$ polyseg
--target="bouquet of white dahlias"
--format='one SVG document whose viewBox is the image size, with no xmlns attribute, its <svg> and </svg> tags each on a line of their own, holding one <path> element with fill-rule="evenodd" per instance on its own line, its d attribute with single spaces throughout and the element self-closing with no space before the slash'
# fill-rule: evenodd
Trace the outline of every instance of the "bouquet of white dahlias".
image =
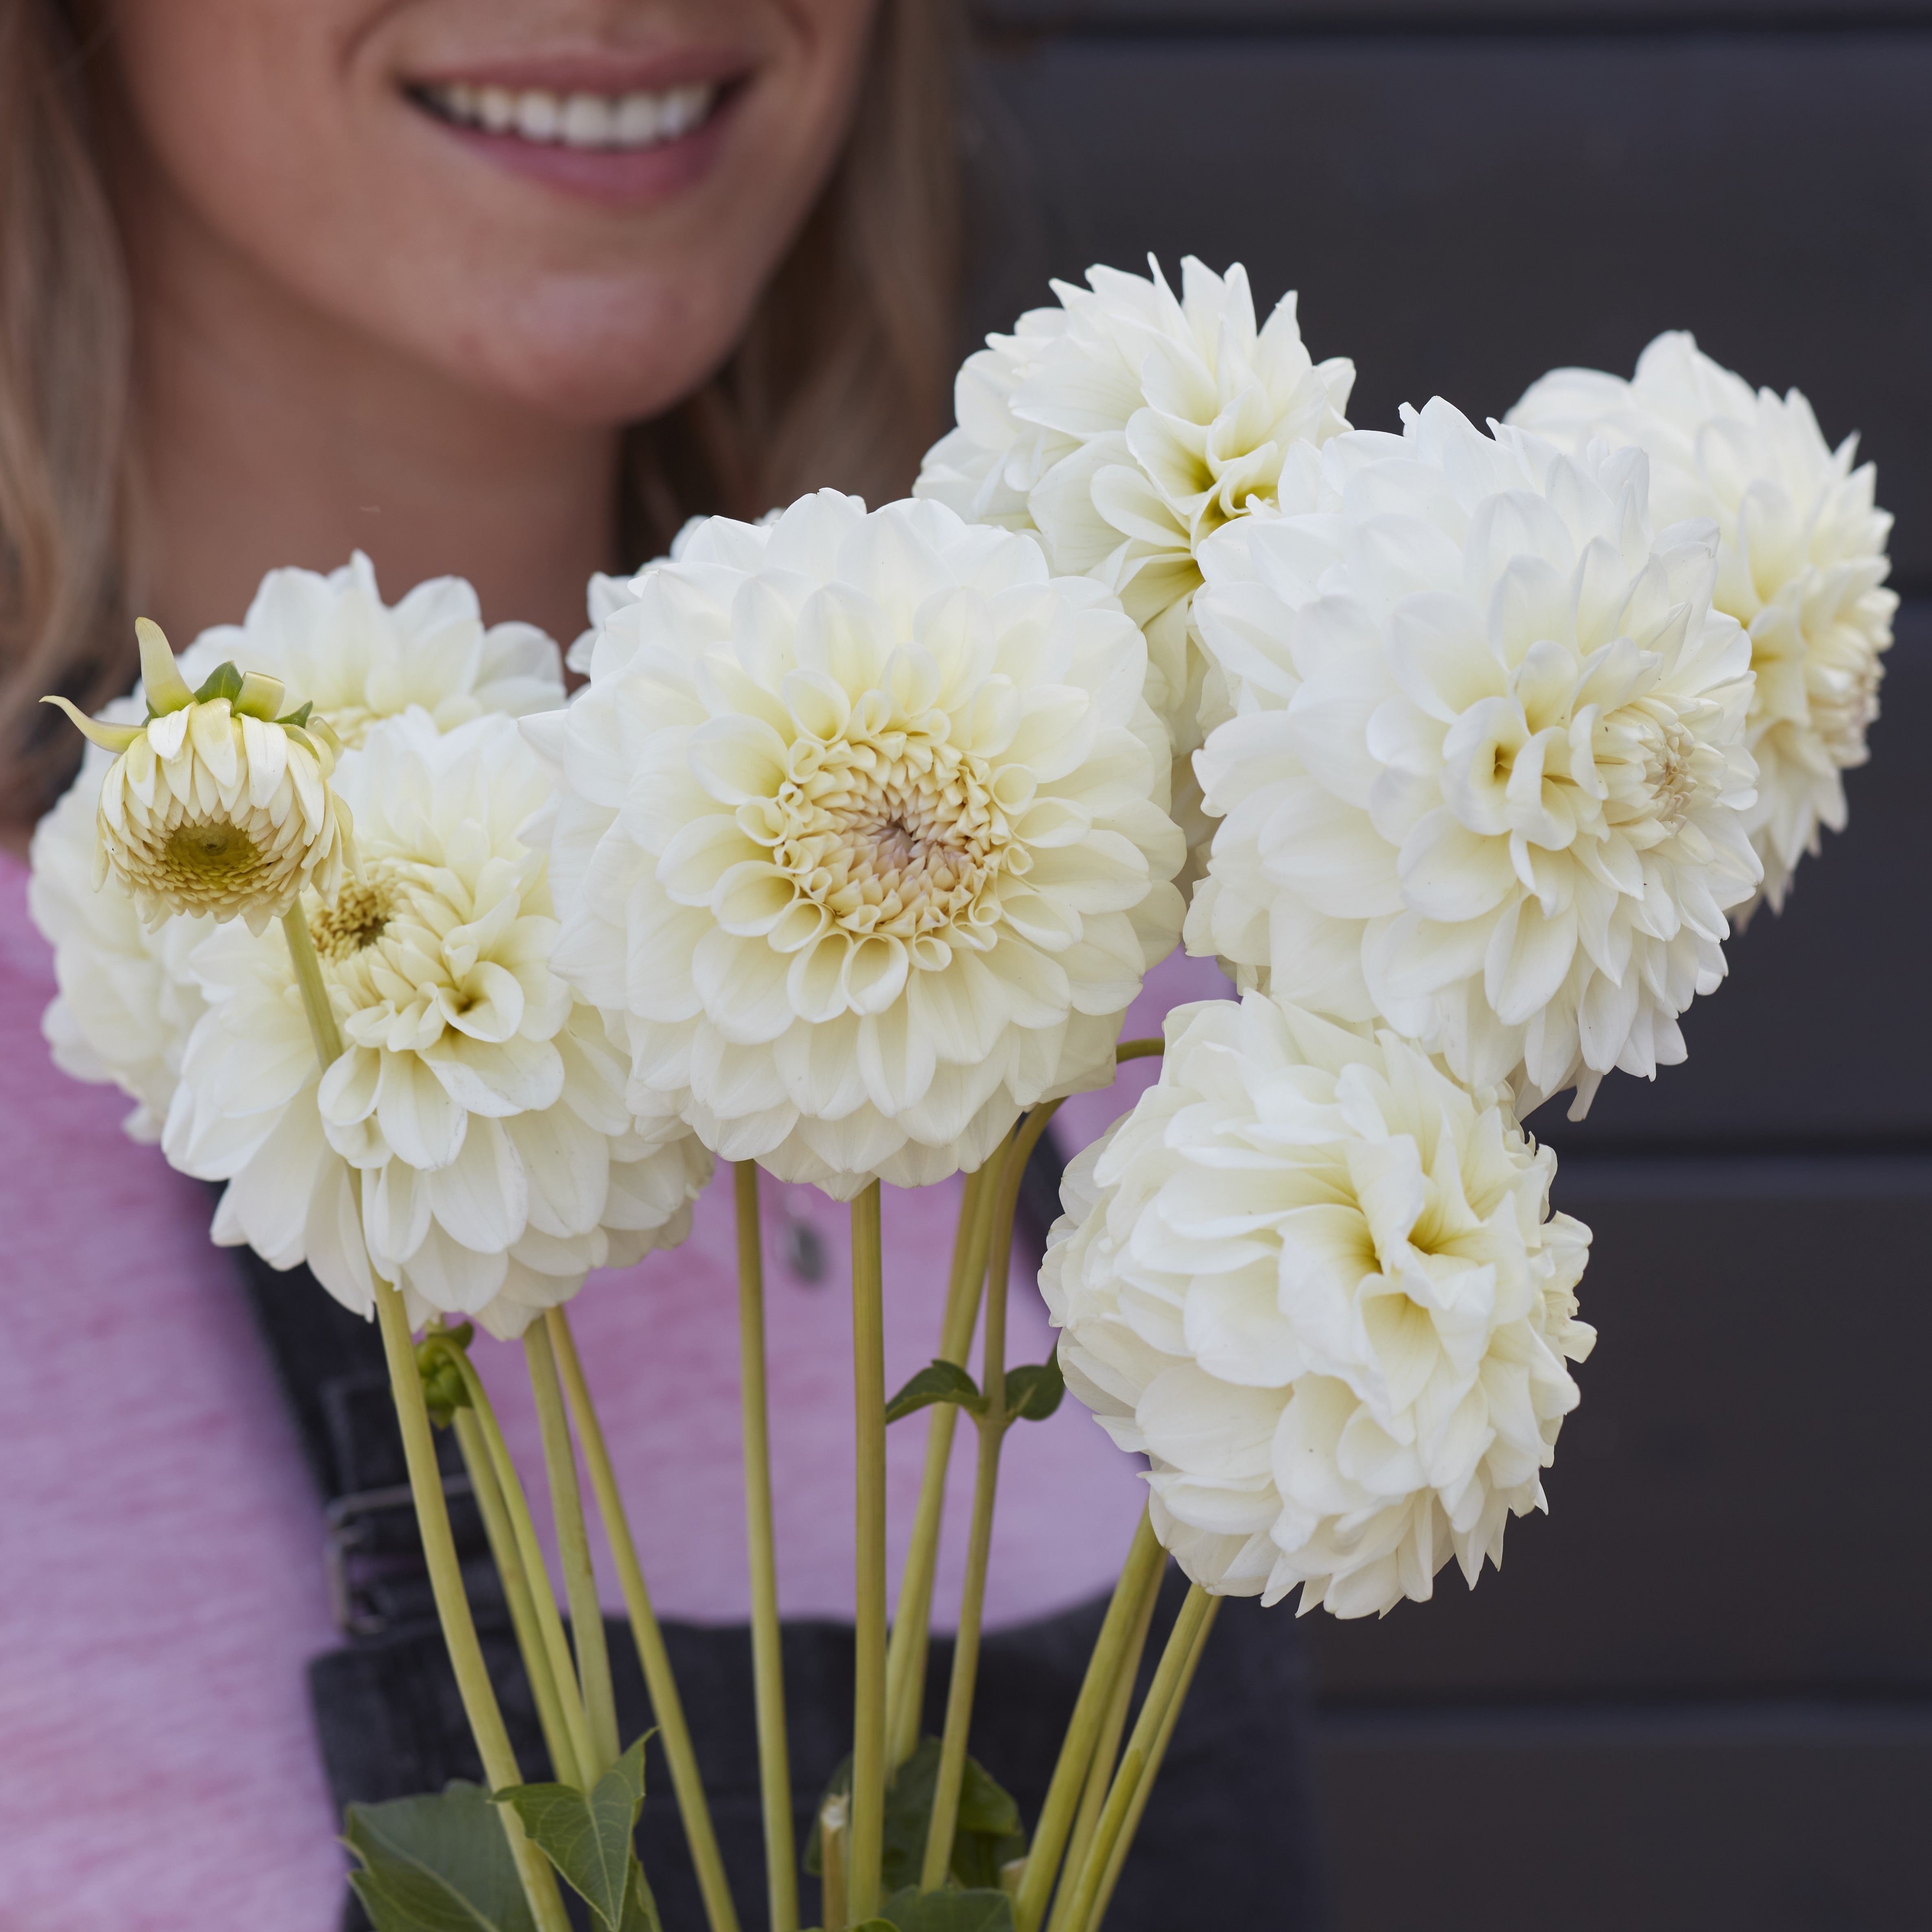
<svg viewBox="0 0 1932 1932">
<path fill-rule="evenodd" d="M 1426 1598 L 1451 1556 L 1472 1587 L 1543 1486 L 1594 1333 L 1577 1318 L 1589 1231 L 1549 1205 L 1556 1159 L 1522 1124 L 1543 1100 L 1683 1059 L 1682 1012 L 1722 982 L 1730 932 L 1846 814 L 1840 772 L 1864 760 L 1893 607 L 1871 470 L 1827 448 L 1803 397 L 1753 392 L 1678 334 L 1659 337 L 1630 380 L 1558 370 L 1486 432 L 1438 398 L 1380 432 L 1344 420 L 1354 366 L 1309 356 L 1288 296 L 1258 326 L 1245 274 L 1186 261 L 1180 286 L 1097 267 L 961 370 L 957 428 L 929 454 L 912 500 L 874 508 L 826 490 L 752 524 L 706 520 L 628 580 L 595 578 L 568 703 L 555 645 L 526 625 L 484 628 L 468 586 L 429 584 L 386 607 L 369 564 L 270 576 L 245 619 L 172 655 L 145 622 L 136 694 L 80 724 L 94 748 L 34 838 L 32 901 L 60 979 L 46 1031 L 62 1066 L 130 1096 L 128 1132 L 224 1190 L 212 1234 L 293 1267 L 380 1324 L 448 1653 L 490 1784 L 350 1811 L 356 1887 L 380 1932 L 498 1923 L 565 1932 L 564 1882 L 608 1932 L 658 1924 L 634 1845 L 644 1742 L 620 1736 L 578 1472 L 580 1449 L 626 1602 L 712 1932 L 739 1924 L 691 1741 L 571 1330 L 568 1304 L 592 1271 L 680 1242 L 716 1158 L 735 1165 L 754 1674 L 772 1932 L 799 1927 L 766 1430 L 758 1196 L 760 1171 L 850 1203 L 858 1550 L 853 1748 L 817 1817 L 822 1925 L 878 1931 L 1096 1932 L 1222 1597 L 1360 1616 Z M 1038 1819 L 988 1885 L 962 1796 L 997 1789 L 968 1756 L 1000 1444 L 1068 1388 L 1145 1472 L 1148 1492 Z M 1006 1366 L 1006 1281 L 1022 1174 L 1060 1100 L 1156 1053 L 1160 1078 L 1066 1173 L 1040 1283 L 1060 1342 L 1048 1363 Z M 879 1187 L 967 1178 L 934 1363 L 888 1401 L 883 1378 Z M 437 1469 L 434 1427 L 456 1433 L 501 1575 L 553 1779 L 526 1780 L 476 1636 Z M 947 1462 L 962 1414 L 980 1436 L 971 1538 L 943 1736 L 921 1743 L 918 1719 Z M 538 1409 L 569 1628 L 516 1469 L 470 1354 L 474 1321 L 525 1352 Z M 1118 1039 L 1147 971 L 1178 944 L 1222 962 L 1242 992 L 1172 1013 L 1164 1041 Z M 886 1428 L 929 1409 L 926 1474 L 891 1622 L 884 1532 Z M 1130 1694 L 1168 1556 L 1192 1583 L 1129 1732 Z M 887 1838 L 918 1850 L 914 1882 L 886 1888 Z"/>
</svg>

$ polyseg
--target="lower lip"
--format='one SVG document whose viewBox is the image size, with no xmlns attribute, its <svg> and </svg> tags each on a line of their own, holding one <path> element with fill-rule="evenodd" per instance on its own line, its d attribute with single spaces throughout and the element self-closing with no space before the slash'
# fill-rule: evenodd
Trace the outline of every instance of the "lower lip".
<svg viewBox="0 0 1932 1932">
<path fill-rule="evenodd" d="M 695 184 L 710 169 L 722 141 L 724 124 L 736 105 L 736 89 L 716 101 L 703 124 L 688 134 L 644 148 L 586 148 L 526 140 L 513 134 L 494 133 L 444 119 L 426 109 L 419 110 L 439 130 L 468 150 L 508 172 L 576 198 L 611 206 L 644 208 L 666 202 Z"/>
</svg>

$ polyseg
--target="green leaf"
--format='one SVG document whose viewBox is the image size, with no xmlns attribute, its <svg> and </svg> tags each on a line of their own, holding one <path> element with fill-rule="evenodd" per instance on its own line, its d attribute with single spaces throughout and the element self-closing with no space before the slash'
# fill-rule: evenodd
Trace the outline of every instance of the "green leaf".
<svg viewBox="0 0 1932 1932">
<path fill-rule="evenodd" d="M 223 664 L 210 674 L 200 688 L 194 693 L 194 701 L 200 704 L 224 698 L 232 701 L 241 694 L 243 681 L 242 674 L 232 662 Z"/>
<path fill-rule="evenodd" d="M 547 1783 L 522 1785 L 495 1793 L 496 1799 L 514 1808 L 526 1832 L 611 1932 L 631 1932 L 633 1922 L 648 1926 L 654 1918 L 634 1922 L 626 1916 L 632 1889 L 633 1835 L 644 1793 L 644 1753 L 648 1735 L 640 1738 L 605 1772 L 588 1795 L 568 1784 Z"/>
<path fill-rule="evenodd" d="M 455 1780 L 440 1794 L 427 1794 L 373 1805 L 351 1805 L 346 1811 L 344 1840 L 363 1864 L 350 1880 L 378 1932 L 536 1932 L 500 1818 L 484 1791 L 473 1784 Z"/>
<path fill-rule="evenodd" d="M 958 1815 L 958 1828 L 963 1831 L 1002 1840 L 1023 1834 L 1023 1827 L 1017 1802 L 969 1754 L 965 1761 Z"/>
<path fill-rule="evenodd" d="M 974 1888 L 964 1890 L 943 1889 L 922 1894 L 910 1888 L 890 1897 L 882 1909 L 888 1922 L 902 1932 L 1015 1932 L 1012 1901 L 1002 1890 Z"/>
<path fill-rule="evenodd" d="M 626 1895 L 625 1911 L 618 1932 L 662 1932 L 662 1922 L 641 1865 L 633 1851 L 631 1861 L 629 1886 Z"/>
<path fill-rule="evenodd" d="M 1000 1865 L 1025 1853 L 1027 1841 L 1017 1804 L 970 1755 L 966 1761 L 949 1869 L 958 1884 L 972 1888 L 998 1886 Z M 886 1794 L 881 1859 L 882 1887 L 890 1894 L 916 1886 L 922 1870 L 942 1746 L 940 1738 L 928 1736 L 898 1769 Z M 850 1758 L 839 1766 L 814 1811 L 814 1822 L 805 1850 L 805 1868 L 812 1875 L 823 1874 L 818 1818 L 829 1798 L 850 1794 Z"/>
<path fill-rule="evenodd" d="M 976 1414 L 983 1412 L 985 1401 L 974 1378 L 960 1365 L 936 1358 L 928 1367 L 916 1373 L 887 1403 L 884 1418 L 888 1424 L 933 1403 L 953 1402 Z"/>
<path fill-rule="evenodd" d="M 1006 1411 L 1009 1420 L 1043 1420 L 1053 1414 L 1059 1406 L 1065 1390 L 1064 1377 L 1056 1353 L 1042 1364 L 1024 1366 L 1006 1372 L 1005 1383 Z"/>
<path fill-rule="evenodd" d="M 308 724 L 314 707 L 313 700 L 305 702 L 296 710 L 284 715 L 274 722 L 284 727 L 303 728 Z"/>
</svg>

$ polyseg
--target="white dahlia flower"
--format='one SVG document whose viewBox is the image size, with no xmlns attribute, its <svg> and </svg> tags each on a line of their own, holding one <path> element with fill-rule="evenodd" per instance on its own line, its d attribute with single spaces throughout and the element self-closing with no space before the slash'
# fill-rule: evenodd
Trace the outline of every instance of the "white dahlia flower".
<svg viewBox="0 0 1932 1932">
<path fill-rule="evenodd" d="M 307 701 L 346 746 L 358 744 L 374 722 L 417 704 L 445 728 L 484 712 L 522 713 L 561 706 L 565 694 L 557 646 L 539 630 L 518 622 L 483 628 L 474 590 L 460 579 L 440 579 L 419 584 L 393 608 L 382 604 L 369 560 L 358 552 L 349 565 L 326 576 L 295 568 L 266 576 L 242 625 L 208 630 L 184 650 L 177 662 L 188 682 L 198 683 L 224 662 L 280 680 L 295 701 Z M 76 1078 L 120 1085 L 136 1103 L 123 1124 L 134 1138 L 154 1141 L 165 1119 L 187 1036 L 203 1009 L 200 992 L 184 962 L 214 926 L 212 919 L 178 916 L 149 931 L 124 893 L 94 890 L 94 806 L 112 754 L 92 747 L 74 785 L 41 820 L 33 839 L 29 904 L 37 925 L 52 945 L 59 992 L 43 1022 L 56 1063 Z M 101 713 L 110 724 L 138 724 L 147 714 L 147 692 L 140 685 Z"/>
<path fill-rule="evenodd" d="M 1394 1034 L 1342 1027 L 1253 992 L 1171 1013 L 1162 1076 L 1120 1123 L 1070 1165 L 1041 1276 L 1069 1386 L 1123 1449 L 1148 1455 L 1154 1528 L 1191 1578 L 1216 1593 L 1279 1598 L 1301 1585 L 1301 1607 L 1354 1617 L 1430 1597 L 1433 1575 L 1454 1554 L 1472 1588 L 1485 1558 L 1499 1564 L 1507 1518 L 1546 1506 L 1540 1478 L 1578 1393 L 1567 1365 L 1588 1354 L 1594 1332 L 1575 1318 L 1589 1230 L 1547 1207 L 1556 1160 L 1523 1134 L 1503 1089 L 1469 1090 Z"/>
<path fill-rule="evenodd" d="M 1180 836 L 1167 815 L 1167 741 L 1144 699 L 1145 643 L 1113 599 L 1090 580 L 1052 579 L 1036 544 L 926 502 L 882 507 L 825 491 L 758 526 L 716 519 L 687 533 L 674 557 L 640 574 L 634 599 L 611 607 L 590 656 L 590 686 L 566 711 L 524 724 L 557 774 L 550 862 L 564 925 L 556 970 L 628 1029 L 634 1104 L 674 1106 L 715 1151 L 850 1198 L 874 1176 L 915 1186 L 981 1163 L 1022 1112 L 1041 1098 L 1106 1082 L 1121 1015 L 1179 930 Z"/>
<path fill-rule="evenodd" d="M 201 944 L 191 962 L 208 1008 L 188 1039 L 163 1140 L 170 1162 L 192 1174 L 228 1181 L 214 1223 L 218 1242 L 250 1245 L 278 1268 L 304 1261 L 336 1298 L 363 1312 L 373 1305 L 368 1262 L 403 1288 L 412 1322 L 437 1310 L 476 1316 L 495 1334 L 516 1334 L 538 1310 L 568 1298 L 592 1268 L 623 1264 L 683 1238 L 710 1158 L 666 1113 L 640 1120 L 624 1100 L 625 1064 L 596 1010 L 577 1000 L 549 964 L 557 933 L 543 857 L 516 835 L 548 795 L 546 775 L 508 718 L 484 716 L 440 735 L 429 716 L 414 710 L 374 729 L 341 772 L 357 817 L 364 874 L 331 906 L 304 902 L 346 1048 L 321 1076 L 284 936 L 224 928 Z"/>
<path fill-rule="evenodd" d="M 928 454 L 914 494 L 944 502 L 969 519 L 1037 533 L 1057 573 L 1093 575 L 1115 592 L 1148 635 L 1151 665 L 1148 696 L 1182 754 L 1196 746 L 1204 660 L 1189 644 L 1189 604 L 1201 580 L 1195 557 L 1205 538 L 1230 520 L 1303 494 L 1315 448 L 1342 430 L 1354 370 L 1346 358 L 1314 364 L 1301 340 L 1292 292 L 1258 328 L 1246 274 L 1238 264 L 1222 279 L 1189 256 L 1178 299 L 1151 256 L 1148 279 L 1098 266 L 1088 271 L 1088 290 L 1054 283 L 1060 307 L 1033 310 L 965 362 L 956 385 L 958 426 Z"/>
<path fill-rule="evenodd" d="M 1221 954 L 1239 976 L 1347 1021 L 1378 1017 L 1478 1086 L 1511 1081 L 1526 1106 L 1574 1083 L 1579 1116 L 1611 1067 L 1647 1076 L 1684 1058 L 1677 1016 L 1724 976 L 1724 910 L 1750 897 L 1760 871 L 1747 834 L 1754 770 L 1743 738 L 1752 685 L 1747 636 L 1710 604 L 1714 535 L 1708 523 L 1652 532 L 1642 453 L 1596 449 L 1574 458 L 1518 429 L 1486 436 L 1440 400 L 1406 415 L 1401 436 L 1354 433 L 1324 448 L 1321 511 L 1245 522 L 1208 546 L 1198 621 L 1240 706 L 1196 757 L 1209 810 L 1223 816 L 1187 923 L 1190 950 Z"/>
<path fill-rule="evenodd" d="M 1578 368 L 1555 370 L 1531 386 L 1509 418 L 1577 451 L 1595 437 L 1643 448 L 1650 458 L 1652 512 L 1659 523 L 1694 517 L 1714 519 L 1721 536 L 1714 603 L 1750 632 L 1756 682 L 1748 740 L 1758 766 L 1758 800 L 1750 820 L 1753 843 L 1765 869 L 1762 896 L 1780 910 L 1798 859 L 1819 852 L 1820 826 L 1842 831 L 1847 819 L 1842 771 L 1864 764 L 1898 598 L 1885 584 L 1891 516 L 1874 507 L 1875 470 L 1870 463 L 1854 470 L 1856 435 L 1830 449 L 1802 393 L 1756 391 L 1700 350 L 1688 332 L 1660 334 L 1641 355 L 1632 380 Z"/>
<path fill-rule="evenodd" d="M 93 1083 L 117 1084 L 135 1103 L 122 1124 L 130 1138 L 157 1142 L 175 1088 L 182 1048 L 206 1006 L 186 961 L 215 927 L 212 918 L 173 918 L 150 930 L 125 892 L 94 887 L 95 802 L 112 754 L 91 747 L 76 781 L 34 830 L 30 854 L 29 909 L 36 926 L 52 944 L 58 993 L 46 1007 L 42 1025 L 56 1064 L 71 1077 Z"/>
<path fill-rule="evenodd" d="M 347 565 L 326 574 L 287 568 L 266 574 L 241 626 L 217 627 L 204 632 L 182 656 L 185 670 L 225 661 L 275 675 L 326 719 L 346 746 L 355 747 L 380 720 L 418 706 L 443 730 L 487 713 L 518 716 L 560 706 L 565 699 L 559 646 L 540 628 L 519 621 L 484 627 L 476 592 L 464 579 L 430 579 L 412 588 L 393 608 L 382 603 L 371 560 L 358 550 Z"/>
<path fill-rule="evenodd" d="M 340 746 L 308 706 L 281 714 L 285 692 L 278 678 L 222 664 L 197 690 L 190 686 L 158 625 L 137 620 L 147 715 L 141 722 L 104 722 L 88 718 L 63 698 L 44 700 L 62 708 L 94 747 L 114 754 L 98 784 L 92 880 L 97 891 L 111 874 L 151 928 L 177 914 L 222 922 L 240 917 L 259 934 L 310 886 L 331 900 L 353 854 L 349 814 L 328 783 Z"/>
</svg>

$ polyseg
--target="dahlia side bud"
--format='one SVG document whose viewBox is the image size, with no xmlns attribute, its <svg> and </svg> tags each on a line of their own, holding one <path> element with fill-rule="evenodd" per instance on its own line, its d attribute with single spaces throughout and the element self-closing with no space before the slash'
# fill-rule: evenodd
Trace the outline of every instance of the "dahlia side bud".
<svg viewBox="0 0 1932 1932">
<path fill-rule="evenodd" d="M 175 913 L 243 919 L 257 934 L 290 909 L 308 887 L 332 901 L 345 868 L 356 870 L 350 814 L 328 783 L 340 748 L 332 730 L 305 705 L 280 716 L 284 692 L 280 680 L 224 664 L 191 692 L 159 626 L 143 618 L 136 622 L 148 716 L 141 725 L 109 724 L 86 717 L 64 698 L 50 698 L 92 742 L 117 754 L 104 780 L 97 818 L 96 890 L 112 872 L 151 928 Z"/>
</svg>

